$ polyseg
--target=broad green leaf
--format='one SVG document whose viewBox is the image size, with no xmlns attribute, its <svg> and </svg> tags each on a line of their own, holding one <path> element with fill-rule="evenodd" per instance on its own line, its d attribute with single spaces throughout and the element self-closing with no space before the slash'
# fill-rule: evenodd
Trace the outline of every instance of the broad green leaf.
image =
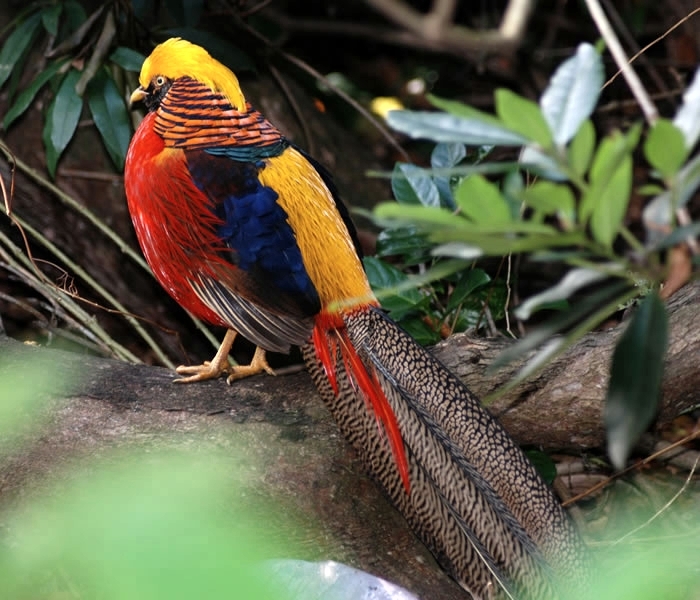
<svg viewBox="0 0 700 600">
<path fill-rule="evenodd" d="M 552 133 L 537 104 L 505 88 L 498 88 L 495 93 L 495 102 L 496 112 L 502 123 L 510 129 L 543 147 L 548 149 L 552 144 Z"/>
<path fill-rule="evenodd" d="M 472 260 L 481 257 L 486 253 L 477 245 L 459 241 L 451 241 L 440 245 L 433 248 L 432 253 L 435 256 L 456 258 L 462 260 Z"/>
<path fill-rule="evenodd" d="M 442 98 L 429 94 L 427 98 L 433 106 L 447 113 L 457 116 L 476 120 L 497 126 L 502 124 L 496 116 L 479 110 L 459 101 Z"/>
<path fill-rule="evenodd" d="M 562 182 L 568 180 L 568 176 L 560 167 L 556 160 L 549 155 L 541 151 L 535 145 L 527 145 L 520 154 L 519 160 L 521 165 L 528 171 L 534 174 L 549 180 Z"/>
<path fill-rule="evenodd" d="M 568 272 L 559 283 L 538 294 L 530 297 L 515 310 L 516 317 L 523 320 L 529 319 L 531 315 L 539 310 L 545 305 L 549 305 L 556 302 L 567 299 L 575 292 L 593 283 L 609 277 L 609 274 L 599 270 L 584 268 L 576 268 Z M 606 265 L 611 269 L 614 265 Z"/>
<path fill-rule="evenodd" d="M 392 256 L 401 256 L 403 264 L 410 265 L 425 262 L 432 244 L 425 239 L 425 235 L 420 232 L 414 227 L 396 227 L 382 230 L 377 237 L 376 254 L 381 257 Z"/>
<path fill-rule="evenodd" d="M 574 173 L 581 177 L 587 172 L 592 158 L 596 140 L 595 129 L 589 118 L 581 126 L 569 145 L 567 149 L 567 157 L 570 167 Z"/>
<path fill-rule="evenodd" d="M 510 209 L 498 187 L 480 175 L 473 175 L 462 180 L 455 191 L 455 199 L 463 215 L 476 224 L 482 224 L 486 225 L 508 223 L 512 221 Z"/>
<path fill-rule="evenodd" d="M 656 293 L 652 292 L 643 299 L 617 344 L 612 358 L 611 373 L 605 408 L 605 421 L 607 433 L 608 454 L 614 467 L 622 470 L 633 446 L 649 425 L 657 411 L 663 372 L 663 363 L 668 341 L 668 320 L 664 304 Z"/>
<path fill-rule="evenodd" d="M 48 110 L 44 126 L 43 137 L 47 155 L 47 165 L 50 175 L 54 176 L 58 160 L 72 138 L 76 130 L 82 109 L 83 101 L 77 94 L 74 87 L 82 73 L 72 68 L 63 79 Z"/>
<path fill-rule="evenodd" d="M 683 103 L 681 107 L 674 118 L 673 123 L 683 134 L 686 149 L 689 151 L 694 147 L 700 137 L 700 67 L 696 71 L 692 82 L 683 95 Z"/>
<path fill-rule="evenodd" d="M 410 163 L 402 163 L 398 162 L 395 166 L 391 182 L 393 194 L 398 203 L 405 204 L 421 204 L 425 206 L 432 206 L 436 207 L 440 205 L 440 195 L 438 189 L 430 176 L 422 169 Z"/>
<path fill-rule="evenodd" d="M 88 22 L 88 15 L 82 5 L 76 0 L 69 0 L 61 3 L 63 4 L 63 17 L 61 27 L 61 33 L 63 37 L 78 31 L 86 25 L 91 26 Z M 100 15 L 96 12 L 89 18 L 93 23 Z M 76 44 L 81 44 L 83 37 L 75 40 Z"/>
<path fill-rule="evenodd" d="M 607 247 L 611 247 L 625 216 L 630 197 L 632 186 L 632 174 L 633 164 L 631 156 L 626 156 L 619 165 L 617 170 L 613 173 L 605 186 L 594 186 L 598 193 L 598 197 L 591 216 L 590 224 L 593 237 L 600 243 Z"/>
<path fill-rule="evenodd" d="M 464 144 L 458 143 L 437 143 L 431 154 L 431 167 L 434 169 L 450 169 L 466 158 L 466 150 Z M 433 174 L 433 181 L 439 193 L 441 206 L 442 205 L 452 210 L 456 209 L 456 204 L 454 200 L 452 189 L 451 180 L 449 176 L 439 175 Z"/>
<path fill-rule="evenodd" d="M 442 169 L 454 167 L 466 158 L 466 150 L 464 144 L 458 143 L 437 143 L 431 154 L 431 167 L 435 169 Z"/>
<path fill-rule="evenodd" d="M 124 70 L 132 72 L 140 72 L 142 66 L 145 59 L 145 56 L 136 51 L 126 47 L 120 46 L 113 51 L 109 58 L 109 60 L 120 66 Z"/>
<path fill-rule="evenodd" d="M 47 32 L 53 36 L 57 36 L 58 32 L 59 21 L 63 8 L 62 4 L 58 3 L 43 9 L 41 15 L 43 25 Z"/>
<path fill-rule="evenodd" d="M 100 69 L 90 81 L 86 90 L 87 101 L 96 126 L 99 131 L 106 148 L 117 169 L 122 171 L 131 136 L 131 122 L 126 105 L 116 85 L 105 69 Z"/>
<path fill-rule="evenodd" d="M 541 221 L 545 216 L 556 215 L 567 230 L 575 224 L 575 199 L 573 193 L 568 185 L 555 183 L 544 180 L 539 180 L 524 190 L 522 194 L 522 201 L 535 211 L 537 219 Z"/>
<path fill-rule="evenodd" d="M 497 256 L 503 256 L 509 253 L 520 253 L 540 251 L 544 249 L 569 246 L 583 243 L 583 234 L 579 233 L 567 235 L 563 234 L 557 235 L 555 229 L 549 235 L 535 234 L 520 236 L 515 236 L 511 233 L 502 232 L 489 234 L 479 233 L 478 226 L 474 232 L 467 233 L 458 229 L 450 230 L 438 230 L 429 234 L 429 239 L 440 244 L 433 249 L 432 254 L 436 256 L 449 256 L 465 260 L 472 260 L 482 255 Z"/>
<path fill-rule="evenodd" d="M 414 316 L 406 319 L 402 319 L 400 323 L 401 327 L 415 340 L 420 344 L 424 346 L 433 345 L 441 341 L 440 333 L 428 325 L 423 317 Z"/>
<path fill-rule="evenodd" d="M 18 95 L 14 103 L 7 112 L 3 121 L 3 127 L 6 129 L 29 108 L 36 95 L 39 91 L 66 63 L 68 59 L 64 59 L 52 63 L 33 80 L 31 84 Z"/>
<path fill-rule="evenodd" d="M 448 210 L 440 208 L 419 205 L 399 204 L 395 202 L 385 202 L 377 205 L 373 212 L 374 216 L 379 220 L 386 219 L 396 219 L 411 223 L 426 225 L 433 225 L 451 227 L 457 226 L 462 219 Z"/>
<path fill-rule="evenodd" d="M 672 177 L 680 168 L 686 159 L 688 152 L 685 144 L 684 135 L 673 123 L 660 117 L 653 126 L 644 144 L 644 150 L 645 156 L 650 165 L 659 172 L 664 179 Z"/>
<path fill-rule="evenodd" d="M 408 281 L 408 276 L 398 269 L 379 259 L 372 257 L 364 257 L 363 263 L 369 281 L 372 287 L 381 303 L 382 307 L 391 313 L 393 318 L 399 319 L 412 310 L 417 310 L 426 305 L 428 300 L 427 296 L 414 287 L 403 289 L 398 292 L 393 289 Z M 385 289 L 388 293 L 382 293 Z"/>
<path fill-rule="evenodd" d="M 567 60 L 556 70 L 540 100 L 540 105 L 545 118 L 553 134 L 556 145 L 564 146 L 573 138 L 583 122 L 590 117 L 597 103 L 603 83 L 604 71 L 601 57 L 592 45 L 584 43 L 579 45 L 575 55 Z"/>
<path fill-rule="evenodd" d="M 481 268 L 474 268 L 467 271 L 463 272 L 458 282 L 450 295 L 447 305 L 447 311 L 450 312 L 454 310 L 464 303 L 465 299 L 477 289 L 489 283 L 491 280 L 490 276 Z"/>
<path fill-rule="evenodd" d="M 502 125 L 495 118 L 485 119 L 459 117 L 451 114 L 421 111 L 405 111 L 390 111 L 387 116 L 387 122 L 393 128 L 415 138 L 425 138 L 436 142 L 457 143 L 480 146 L 487 145 L 520 146 L 528 142 L 525 138 Z"/>
<path fill-rule="evenodd" d="M 601 201 L 601 196 L 608 187 L 610 179 L 619 169 L 622 162 L 630 159 L 633 149 L 629 144 L 629 139 L 618 131 L 614 131 L 602 140 L 595 154 L 589 175 L 590 184 L 582 197 L 579 209 L 579 219 L 580 223 L 586 223 L 596 207 Z"/>
<path fill-rule="evenodd" d="M 512 170 L 503 177 L 502 182 L 502 193 L 505 200 L 510 208 L 511 219 L 515 220 L 519 219 L 522 207 L 522 197 L 525 187 L 524 179 L 522 173 L 518 170 Z"/>
<path fill-rule="evenodd" d="M 643 212 L 643 220 L 651 237 L 655 238 L 656 233 L 662 232 L 673 222 L 676 209 L 685 206 L 693 196 L 700 185 L 700 153 L 689 160 L 679 171 L 675 179 L 673 194 L 667 191 L 653 199 L 645 208 Z"/>
<path fill-rule="evenodd" d="M 42 17 L 42 12 L 37 12 L 19 23 L 19 24 L 8 37 L 0 52 L 0 87 L 1 89 L 14 69 L 18 67 L 21 60 L 25 52 L 31 45 L 38 31 Z"/>
</svg>

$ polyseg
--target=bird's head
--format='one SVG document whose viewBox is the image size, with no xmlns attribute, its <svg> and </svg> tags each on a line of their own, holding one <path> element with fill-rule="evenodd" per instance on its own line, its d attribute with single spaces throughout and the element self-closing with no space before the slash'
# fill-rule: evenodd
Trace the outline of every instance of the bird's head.
<svg viewBox="0 0 700 600">
<path fill-rule="evenodd" d="M 156 108 L 174 81 L 182 77 L 189 77 L 204 84 L 214 91 L 224 95 L 236 110 L 243 110 L 245 106 L 245 99 L 240 87 L 238 80 L 232 71 L 212 57 L 205 49 L 180 38 L 171 38 L 155 47 L 150 56 L 145 59 L 139 77 L 139 86 L 132 94 L 130 100 L 132 104 L 143 101 L 149 111 Z"/>
</svg>

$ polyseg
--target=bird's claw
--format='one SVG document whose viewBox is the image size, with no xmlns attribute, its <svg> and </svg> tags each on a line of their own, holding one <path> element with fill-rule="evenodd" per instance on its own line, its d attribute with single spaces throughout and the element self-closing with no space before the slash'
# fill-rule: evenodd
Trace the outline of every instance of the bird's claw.
<svg viewBox="0 0 700 600">
<path fill-rule="evenodd" d="M 230 367 L 223 365 L 217 365 L 210 361 L 205 361 L 203 364 L 190 366 L 182 365 L 176 368 L 177 375 L 186 375 L 185 377 L 181 377 L 174 380 L 177 383 L 190 383 L 217 378 L 230 371 Z"/>
<path fill-rule="evenodd" d="M 230 385 L 233 381 L 241 379 L 263 372 L 263 371 L 273 376 L 276 374 L 272 368 L 269 365 L 266 359 L 264 349 L 257 347 L 249 365 L 237 365 L 229 368 L 230 373 L 227 379 L 227 383 Z"/>
</svg>

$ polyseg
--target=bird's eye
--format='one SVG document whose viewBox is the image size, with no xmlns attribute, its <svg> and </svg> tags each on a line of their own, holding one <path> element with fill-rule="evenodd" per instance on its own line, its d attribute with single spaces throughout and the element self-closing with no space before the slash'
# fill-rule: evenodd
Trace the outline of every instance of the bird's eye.
<svg viewBox="0 0 700 600">
<path fill-rule="evenodd" d="M 157 87 L 161 87 L 166 84 L 166 79 L 164 76 L 160 75 L 156 77 L 155 76 L 154 82 Z"/>
</svg>

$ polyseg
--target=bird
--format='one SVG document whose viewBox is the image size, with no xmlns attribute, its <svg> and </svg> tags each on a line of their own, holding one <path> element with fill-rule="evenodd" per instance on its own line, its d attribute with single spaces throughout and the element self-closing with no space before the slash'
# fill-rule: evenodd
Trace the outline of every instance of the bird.
<svg viewBox="0 0 700 600">
<path fill-rule="evenodd" d="M 555 597 L 564 589 L 586 585 L 589 571 L 587 550 L 576 526 L 520 448 L 465 385 L 383 311 L 364 273 L 356 230 L 328 171 L 291 141 L 246 100 L 236 75 L 199 45 L 174 37 L 156 46 L 144 62 L 130 104 L 147 110 L 128 147 L 124 175 L 127 203 L 139 244 L 158 282 L 186 311 L 227 331 L 214 359 L 201 365 L 177 367 L 178 382 L 190 383 L 227 375 L 228 382 L 262 372 L 273 373 L 265 352 L 285 353 L 299 345 L 312 378 L 341 431 L 385 493 L 451 576 L 474 597 Z M 228 366 L 228 355 L 237 334 L 257 345 L 250 365 Z"/>
</svg>

